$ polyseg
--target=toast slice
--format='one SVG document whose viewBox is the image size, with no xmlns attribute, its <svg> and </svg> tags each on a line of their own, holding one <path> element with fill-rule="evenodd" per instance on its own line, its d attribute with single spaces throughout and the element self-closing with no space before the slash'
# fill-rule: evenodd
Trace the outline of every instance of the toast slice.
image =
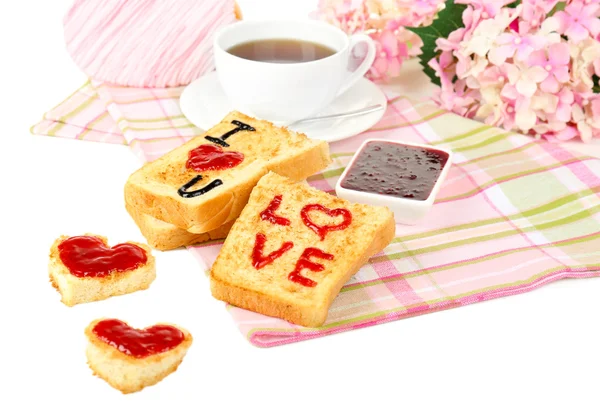
<svg viewBox="0 0 600 410">
<path fill-rule="evenodd" d="M 192 343 L 193 339 L 190 333 L 181 327 L 170 324 L 158 324 L 145 329 L 133 329 L 125 322 L 115 319 L 97 319 L 90 323 L 84 331 L 88 342 L 86 353 L 88 365 L 94 373 L 114 388 L 119 390 L 124 394 L 136 392 L 159 382 L 178 368 Z"/>
<path fill-rule="evenodd" d="M 206 233 L 198 234 L 191 233 L 176 226 L 157 219 L 140 211 L 126 202 L 126 209 L 138 227 L 150 246 L 155 249 L 163 251 L 205 242 L 217 239 L 222 239 L 226 237 L 234 221 L 229 222 L 216 229 Z"/>
<path fill-rule="evenodd" d="M 326 320 L 329 307 L 343 285 L 375 254 L 383 250 L 395 236 L 395 223 L 392 212 L 388 208 L 352 203 L 270 172 L 261 179 L 252 192 L 248 204 L 234 224 L 210 272 L 211 291 L 214 297 L 239 307 L 267 315 L 281 318 L 295 324 L 310 327 L 320 327 Z"/>
<path fill-rule="evenodd" d="M 126 294 L 141 290 L 147 289 L 156 277 L 155 260 L 150 248 L 143 244 L 135 242 L 127 242 L 109 249 L 106 237 L 91 234 L 76 237 L 62 236 L 55 240 L 50 250 L 49 275 L 51 283 L 61 295 L 61 301 L 68 306 L 102 300 L 114 296 Z"/>
<path fill-rule="evenodd" d="M 126 203 L 158 219 L 193 233 L 205 233 L 216 229 L 237 217 L 245 205 L 252 189 L 261 177 L 271 170 L 295 180 L 301 180 L 323 169 L 331 162 L 328 145 L 325 141 L 311 140 L 304 135 L 274 125 L 268 121 L 258 120 L 234 111 L 227 115 L 224 119 L 205 134 L 198 136 L 154 161 L 147 163 L 131 175 L 125 185 L 124 194 Z"/>
</svg>

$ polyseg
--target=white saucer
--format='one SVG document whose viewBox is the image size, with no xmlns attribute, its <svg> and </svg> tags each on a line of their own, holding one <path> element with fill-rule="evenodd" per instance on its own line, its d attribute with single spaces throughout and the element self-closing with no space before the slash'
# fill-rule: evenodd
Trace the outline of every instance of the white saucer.
<svg viewBox="0 0 600 410">
<path fill-rule="evenodd" d="M 387 106 L 387 99 L 381 90 L 369 80 L 362 78 L 354 85 L 316 116 L 327 115 L 352 111 L 380 103 L 385 108 L 372 113 L 351 117 L 332 120 L 326 120 L 288 126 L 292 130 L 304 133 L 311 138 L 332 142 L 351 137 L 369 129 L 379 121 L 383 115 Z M 219 122 L 234 108 L 226 97 L 214 71 L 192 82 L 184 90 L 180 99 L 181 110 L 188 120 L 201 129 L 207 130 Z"/>
</svg>

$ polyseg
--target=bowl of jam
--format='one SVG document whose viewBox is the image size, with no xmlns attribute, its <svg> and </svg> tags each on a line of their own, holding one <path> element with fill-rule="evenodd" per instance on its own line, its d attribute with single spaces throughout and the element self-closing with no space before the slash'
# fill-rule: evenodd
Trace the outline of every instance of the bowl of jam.
<svg viewBox="0 0 600 410">
<path fill-rule="evenodd" d="M 421 221 L 432 207 L 438 192 L 449 171 L 452 161 L 452 152 L 432 146 L 376 139 L 367 139 L 360 147 L 342 174 L 336 185 L 336 196 L 355 202 L 373 205 L 381 205 L 389 207 L 394 213 L 396 222 L 412 225 Z"/>
</svg>

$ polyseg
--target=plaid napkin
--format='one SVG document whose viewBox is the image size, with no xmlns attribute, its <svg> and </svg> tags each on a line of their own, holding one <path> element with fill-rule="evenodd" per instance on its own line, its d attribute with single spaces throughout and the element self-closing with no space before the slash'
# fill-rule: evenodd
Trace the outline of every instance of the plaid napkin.
<svg viewBox="0 0 600 410">
<path fill-rule="evenodd" d="M 383 252 L 374 256 L 343 288 L 331 307 L 327 322 L 321 328 L 305 328 L 231 306 L 227 307 L 241 332 L 256 346 L 269 347 L 304 340 L 503 296 L 522 293 L 559 279 L 600 276 L 600 160 L 574 153 L 559 145 L 536 141 L 445 112 L 430 104 L 415 104 L 407 99 L 389 94 L 389 107 L 381 121 L 368 132 L 330 145 L 334 162 L 327 170 L 309 178 L 309 184 L 333 194 L 336 180 L 361 142 L 368 137 L 423 143 L 453 149 L 456 160 L 425 223 L 415 226 L 397 225 L 396 238 Z M 152 160 L 201 132 L 186 120 L 179 108 L 178 97 L 183 89 L 135 89 L 88 83 L 46 114 L 43 120 L 32 128 L 32 133 L 129 145 L 142 161 Z M 218 254 L 222 241 L 214 241 L 188 248 L 206 271 Z"/>
</svg>

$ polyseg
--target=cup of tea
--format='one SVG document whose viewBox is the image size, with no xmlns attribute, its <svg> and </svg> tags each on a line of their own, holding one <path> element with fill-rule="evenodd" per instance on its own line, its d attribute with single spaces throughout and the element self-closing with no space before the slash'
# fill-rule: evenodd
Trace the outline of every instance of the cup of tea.
<svg viewBox="0 0 600 410">
<path fill-rule="evenodd" d="M 376 48 L 370 37 L 363 34 L 348 35 L 338 28 L 324 22 L 308 20 L 288 21 L 249 21 L 237 22 L 219 29 L 214 38 L 214 53 L 217 75 L 223 89 L 234 108 L 249 115 L 274 122 L 280 125 L 289 124 L 316 114 L 331 103 L 334 99 L 348 89 L 366 73 L 374 61 Z M 357 45 L 366 49 L 366 55 L 358 67 L 351 71 L 352 51 Z"/>
</svg>

